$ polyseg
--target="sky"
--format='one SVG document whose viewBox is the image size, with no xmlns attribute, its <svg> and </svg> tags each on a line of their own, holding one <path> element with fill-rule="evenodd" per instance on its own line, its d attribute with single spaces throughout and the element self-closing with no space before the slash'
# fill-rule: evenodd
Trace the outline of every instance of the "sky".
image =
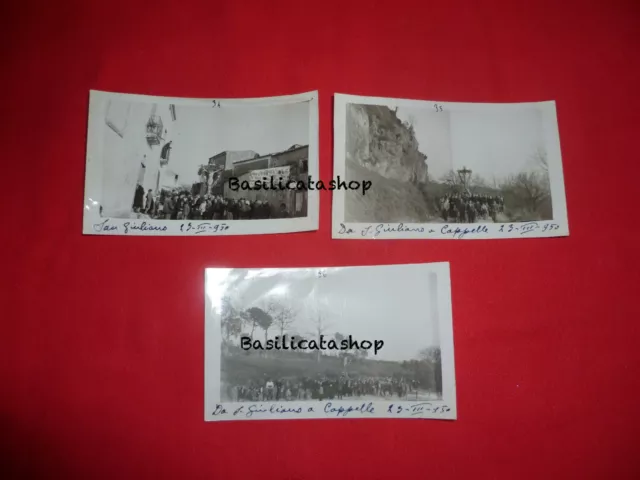
<svg viewBox="0 0 640 480">
<path fill-rule="evenodd" d="M 176 125 L 170 139 L 173 141 L 169 167 L 180 176 L 181 182 L 190 183 L 198 181 L 197 172 L 199 166 L 208 163 L 209 158 L 225 150 L 252 150 L 262 155 L 283 151 L 295 144 L 309 145 L 309 102 L 301 102 L 293 104 L 269 106 L 236 106 L 219 108 L 195 106 L 176 106 Z"/>
<path fill-rule="evenodd" d="M 310 338 L 316 327 L 312 320 L 321 312 L 326 329 L 325 338 L 332 337 L 337 331 L 345 336 L 352 335 L 354 340 L 382 340 L 386 343 L 374 358 L 370 351 L 370 358 L 399 361 L 416 358 L 420 349 L 439 345 L 437 317 L 437 309 L 446 307 L 430 300 L 437 297 L 437 283 L 429 276 L 429 267 L 422 265 L 403 265 L 379 267 L 340 268 L 327 269 L 327 277 L 316 278 L 317 269 L 275 270 L 217 269 L 208 271 L 208 275 L 217 275 L 218 279 L 208 284 L 207 291 L 210 296 L 219 298 L 229 291 L 236 308 L 262 307 L 272 299 L 298 311 L 291 329 Z M 274 338 L 278 333 L 273 326 L 268 337 Z"/>
<path fill-rule="evenodd" d="M 542 134 L 542 116 L 539 110 L 534 107 L 525 107 L 516 110 L 488 111 L 472 111 L 434 112 L 427 107 L 411 108 L 398 108 L 397 116 L 404 121 L 413 118 L 419 148 L 427 157 L 427 163 L 431 177 L 438 180 L 450 170 L 466 167 L 482 177 L 490 183 L 495 179 L 499 180 L 527 169 L 531 164 L 530 156 L 539 148 L 544 146 Z"/>
</svg>

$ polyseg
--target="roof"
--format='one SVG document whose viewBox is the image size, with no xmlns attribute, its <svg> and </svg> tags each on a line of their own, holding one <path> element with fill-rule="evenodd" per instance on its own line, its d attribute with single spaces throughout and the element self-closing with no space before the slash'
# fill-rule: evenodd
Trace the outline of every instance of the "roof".
<svg viewBox="0 0 640 480">
<path fill-rule="evenodd" d="M 252 150 L 224 150 L 208 158 L 215 158 L 220 157 L 224 155 L 243 157 L 254 157 L 259 154 Z"/>
<path fill-rule="evenodd" d="M 232 169 L 234 164 L 240 161 L 249 160 L 259 157 L 258 153 L 252 150 L 225 150 L 209 158 L 209 162 L 216 162 L 221 158 L 225 160 L 225 169 Z"/>
<path fill-rule="evenodd" d="M 287 150 L 272 154 L 275 155 L 293 151 L 304 148 L 308 148 L 310 146 L 308 145 L 302 145 L 296 144 L 287 149 Z"/>
<path fill-rule="evenodd" d="M 271 157 L 280 155 L 291 152 L 297 150 L 310 147 L 307 145 L 301 145 L 295 144 L 287 149 L 277 152 L 250 159 L 244 160 L 240 160 L 234 163 L 234 165 L 243 163 L 247 163 L 252 161 L 256 161 Z"/>
<path fill-rule="evenodd" d="M 254 162 L 267 159 L 273 155 L 267 155 L 242 160 L 238 160 L 234 162 L 233 163 L 234 167 L 236 165 Z"/>
</svg>

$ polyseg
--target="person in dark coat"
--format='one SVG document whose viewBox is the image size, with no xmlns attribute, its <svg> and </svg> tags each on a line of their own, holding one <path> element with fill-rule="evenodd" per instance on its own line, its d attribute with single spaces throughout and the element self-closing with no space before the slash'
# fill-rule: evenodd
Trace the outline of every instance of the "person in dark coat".
<svg viewBox="0 0 640 480">
<path fill-rule="evenodd" d="M 279 214 L 279 218 L 290 218 L 290 215 L 288 211 L 285 203 L 281 203 L 280 208 Z"/>
<path fill-rule="evenodd" d="M 146 196 L 144 213 L 151 215 L 153 209 L 154 203 L 152 190 L 150 188 Z"/>
<path fill-rule="evenodd" d="M 171 196 L 172 195 L 167 194 L 164 199 L 164 202 L 163 211 L 165 219 L 171 219 L 173 214 L 174 208 L 175 205 L 174 200 Z"/>
<path fill-rule="evenodd" d="M 143 203 L 144 191 L 143 187 L 139 184 L 137 184 L 134 196 L 133 207 L 134 211 L 140 211 L 143 207 Z"/>
<path fill-rule="evenodd" d="M 466 218 L 468 223 L 475 223 L 476 219 L 476 213 L 475 208 L 473 202 L 469 202 L 466 206 Z"/>
<path fill-rule="evenodd" d="M 270 219 L 271 217 L 271 206 L 269 202 L 268 201 L 264 201 L 262 205 L 262 213 L 261 218 L 266 219 Z"/>
</svg>

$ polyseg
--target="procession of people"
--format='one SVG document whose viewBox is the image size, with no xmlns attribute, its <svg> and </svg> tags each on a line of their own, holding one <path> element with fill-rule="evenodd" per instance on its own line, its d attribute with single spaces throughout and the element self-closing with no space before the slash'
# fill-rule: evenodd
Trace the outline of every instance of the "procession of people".
<svg viewBox="0 0 640 480">
<path fill-rule="evenodd" d="M 497 220 L 497 215 L 504 212 L 504 200 L 502 196 L 481 195 L 466 192 L 460 193 L 447 194 L 437 199 L 436 204 L 441 217 L 445 222 L 464 223 L 473 223 L 490 219 L 495 223 Z"/>
<path fill-rule="evenodd" d="M 316 378 L 305 377 L 271 378 L 265 375 L 264 379 L 259 381 L 253 380 L 242 384 L 228 385 L 226 393 L 229 401 L 240 402 L 329 400 L 356 399 L 366 397 L 380 397 L 380 399 L 388 399 L 396 397 L 400 399 L 408 399 L 412 393 L 417 394 L 419 386 L 417 381 L 405 378 L 389 377 L 366 377 L 350 378 L 344 375 L 337 377 L 320 376 Z"/>
<path fill-rule="evenodd" d="M 208 194 L 203 195 L 193 194 L 183 190 L 170 192 L 164 191 L 155 195 L 151 189 L 146 192 L 138 185 L 132 207 L 134 214 L 147 216 L 152 219 L 179 220 L 240 220 L 290 218 L 291 214 L 284 203 L 280 204 L 279 208 L 274 208 L 269 202 L 258 200 L 251 201 L 245 198 L 234 199 L 221 196 Z"/>
</svg>

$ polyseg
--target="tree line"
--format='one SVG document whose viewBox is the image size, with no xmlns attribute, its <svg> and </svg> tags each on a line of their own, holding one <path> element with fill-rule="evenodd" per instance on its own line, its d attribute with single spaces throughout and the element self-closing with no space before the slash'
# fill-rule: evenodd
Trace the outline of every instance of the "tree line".
<svg viewBox="0 0 640 480">
<path fill-rule="evenodd" d="M 269 331 L 273 328 L 277 330 L 282 337 L 294 322 L 295 318 L 295 312 L 290 308 L 276 302 L 269 302 L 265 308 L 253 307 L 246 309 L 238 309 L 233 306 L 230 297 L 223 297 L 221 304 L 221 322 L 223 337 L 225 341 L 229 342 L 235 338 L 239 338 L 244 331 L 245 327 L 249 329 L 251 339 L 255 339 L 256 329 L 263 330 L 265 342 L 268 338 Z"/>
<path fill-rule="evenodd" d="M 514 221 L 528 219 L 539 220 L 552 218 L 551 190 L 548 166 L 548 157 L 545 149 L 539 148 L 529 157 L 529 167 L 516 174 L 513 174 L 501 179 L 495 177 L 487 179 L 473 172 L 466 185 L 474 194 L 500 195 L 504 198 L 505 212 Z M 423 186 L 423 194 L 430 197 L 452 192 L 462 193 L 463 181 L 457 171 L 451 169 L 437 181 L 431 180 L 431 186 Z M 438 192 L 433 191 L 434 184 L 439 184 L 446 187 L 444 191 Z"/>
<path fill-rule="evenodd" d="M 323 335 L 327 341 L 334 339 L 339 346 L 349 336 L 339 332 L 329 333 L 331 326 L 319 310 L 310 320 L 313 329 L 301 335 L 291 327 L 296 323 L 297 310 L 276 301 L 268 301 L 262 306 L 255 306 L 245 309 L 236 308 L 233 304 L 230 297 L 223 297 L 221 304 L 221 323 L 223 342 L 228 346 L 240 346 L 240 336 L 248 336 L 253 340 L 259 337 L 263 338 L 265 345 L 271 331 L 282 338 L 286 334 L 293 336 L 300 340 L 320 339 Z M 326 356 L 331 353 L 349 363 L 367 360 L 369 356 L 368 350 L 360 348 L 329 350 L 325 352 L 318 350 L 309 353 L 316 354 L 318 363 L 322 356 Z M 420 362 L 427 361 L 432 363 L 436 362 L 436 354 L 434 348 L 426 348 L 419 352 L 416 359 L 411 361 Z"/>
<path fill-rule="evenodd" d="M 260 333 L 266 344 L 270 331 L 282 337 L 286 334 L 294 336 L 298 339 L 319 339 L 323 336 L 327 337 L 329 326 L 323 315 L 319 312 L 311 320 L 312 330 L 303 335 L 292 330 L 298 312 L 292 308 L 275 301 L 270 301 L 261 307 L 255 306 L 245 309 L 239 309 L 234 307 L 229 297 L 223 297 L 221 304 L 221 324 L 224 341 L 228 344 L 240 343 L 240 337 L 244 335 L 249 336 L 253 341 Z M 368 351 L 363 349 L 339 350 L 336 355 L 353 361 L 368 358 Z M 327 340 L 333 339 L 339 344 L 348 337 L 337 332 L 327 338 Z M 315 353 L 319 362 L 321 356 L 328 353 L 317 350 Z"/>
</svg>

